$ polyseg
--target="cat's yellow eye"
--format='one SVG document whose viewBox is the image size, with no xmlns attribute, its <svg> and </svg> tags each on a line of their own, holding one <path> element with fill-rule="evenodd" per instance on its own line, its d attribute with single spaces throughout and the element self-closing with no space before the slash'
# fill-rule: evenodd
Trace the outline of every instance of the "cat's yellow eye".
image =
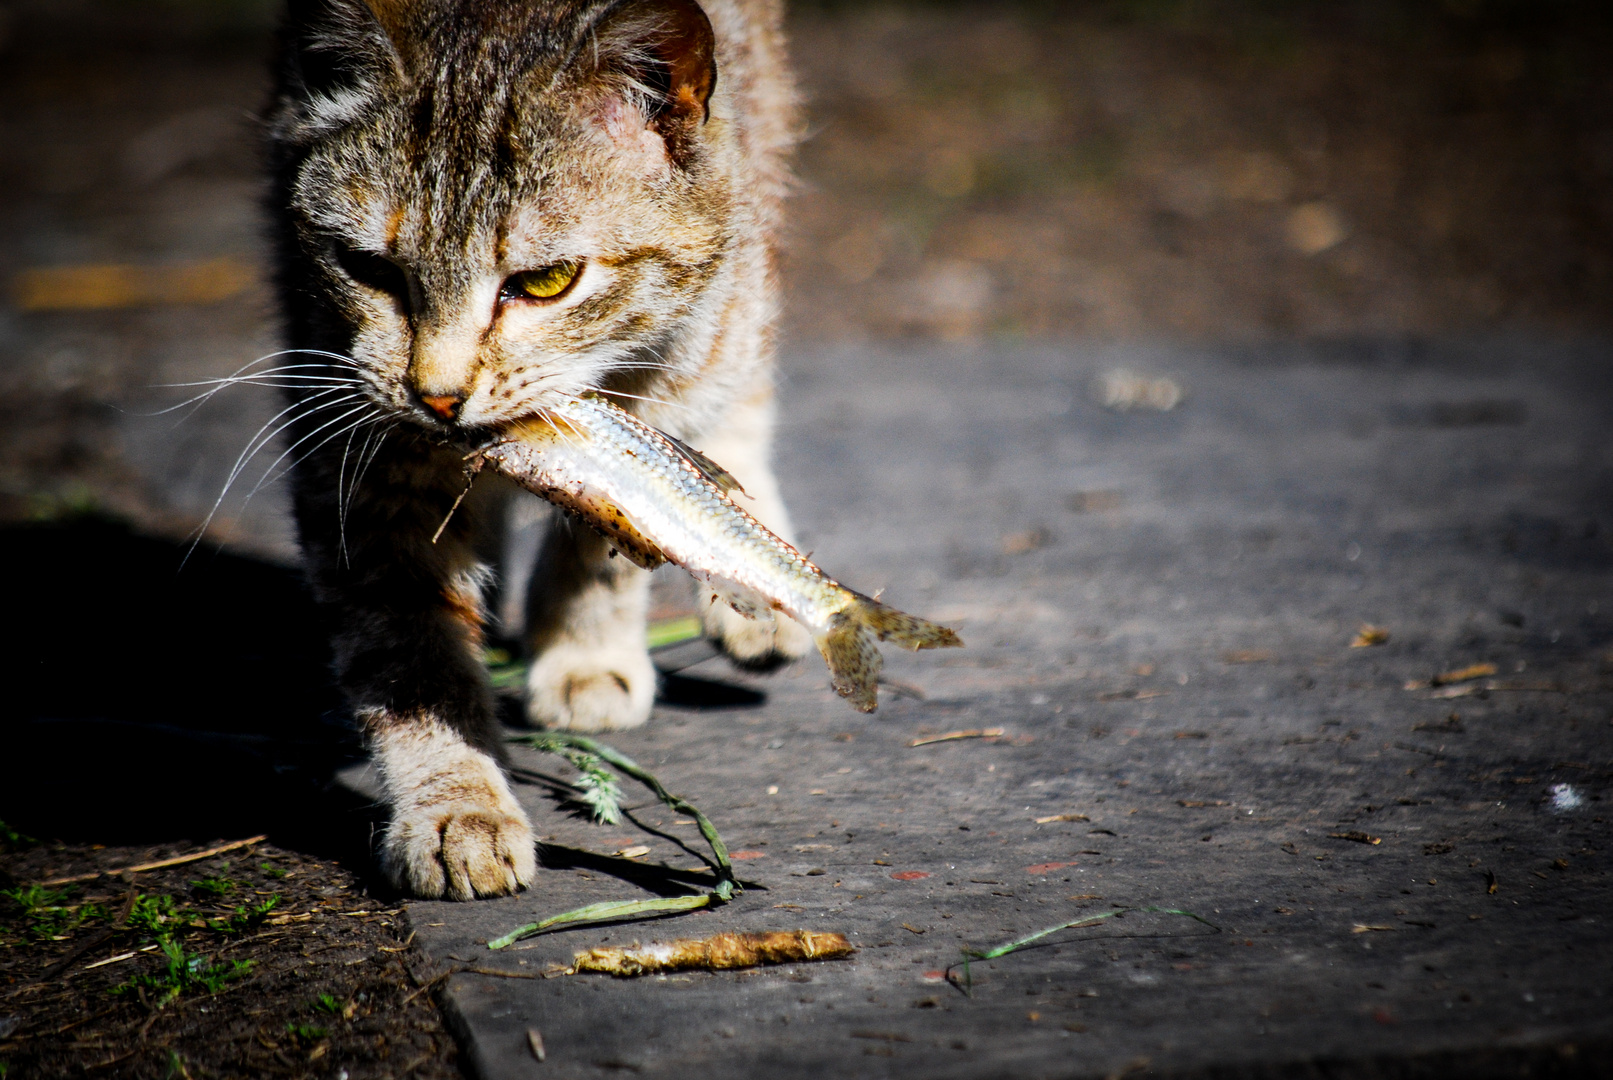
<svg viewBox="0 0 1613 1080">
<path fill-rule="evenodd" d="M 523 299 L 546 300 L 554 299 L 566 292 L 575 280 L 580 270 L 580 263 L 567 261 L 553 264 L 542 268 L 520 272 L 511 276 L 505 283 L 502 292 L 505 299 Z"/>
</svg>

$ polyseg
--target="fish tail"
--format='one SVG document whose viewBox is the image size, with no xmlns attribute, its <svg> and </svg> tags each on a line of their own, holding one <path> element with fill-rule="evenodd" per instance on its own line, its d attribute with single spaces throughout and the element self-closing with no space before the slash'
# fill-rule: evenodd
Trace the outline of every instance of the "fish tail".
<svg viewBox="0 0 1613 1080">
<path fill-rule="evenodd" d="M 953 630 L 897 610 L 870 598 L 854 593 L 852 602 L 832 617 L 828 630 L 818 638 L 817 643 L 829 667 L 835 691 L 861 712 L 873 712 L 877 707 L 877 684 L 883 662 L 874 639 L 886 640 L 915 649 L 963 645 Z"/>
<path fill-rule="evenodd" d="M 922 618 L 911 615 L 881 603 L 873 598 L 855 594 L 855 600 L 848 610 L 856 620 L 865 626 L 881 640 L 889 641 L 915 650 L 942 647 L 960 647 L 964 644 L 954 630 Z"/>
</svg>

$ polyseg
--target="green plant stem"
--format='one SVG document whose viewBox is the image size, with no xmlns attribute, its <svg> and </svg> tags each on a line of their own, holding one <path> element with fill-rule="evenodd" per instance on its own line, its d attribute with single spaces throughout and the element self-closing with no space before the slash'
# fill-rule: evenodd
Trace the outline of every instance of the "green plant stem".
<svg viewBox="0 0 1613 1080">
<path fill-rule="evenodd" d="M 601 902 L 558 914 L 520 927 L 487 943 L 489 950 L 502 949 L 521 939 L 557 926 L 594 923 L 651 914 L 682 912 L 723 904 L 743 889 L 734 877 L 727 847 L 712 823 L 700 810 L 682 798 L 669 792 L 655 776 L 621 753 L 584 736 L 558 732 L 547 732 L 511 740 L 525 743 L 540 751 L 564 755 L 569 750 L 590 754 L 649 787 L 661 801 L 676 812 L 693 817 L 713 852 L 717 882 L 712 892 L 691 896 L 642 900 Z"/>
<path fill-rule="evenodd" d="M 647 900 L 601 902 L 555 915 L 523 926 L 487 943 L 489 950 L 502 949 L 523 938 L 556 926 L 575 923 L 582 924 L 606 921 L 618 918 L 648 914 L 689 911 L 719 903 L 715 893 L 706 893 L 698 895 Z"/>
<path fill-rule="evenodd" d="M 661 801 L 676 812 L 687 814 L 694 818 L 703 836 L 711 847 L 715 858 L 718 882 L 715 890 L 721 901 L 729 901 L 735 892 L 743 891 L 734 877 L 726 846 L 713 824 L 699 809 L 680 797 L 669 792 L 655 776 L 624 755 L 585 736 L 555 732 L 521 738 L 538 750 L 546 750 L 551 746 L 566 746 L 594 754 L 620 771 L 649 787 Z"/>
</svg>

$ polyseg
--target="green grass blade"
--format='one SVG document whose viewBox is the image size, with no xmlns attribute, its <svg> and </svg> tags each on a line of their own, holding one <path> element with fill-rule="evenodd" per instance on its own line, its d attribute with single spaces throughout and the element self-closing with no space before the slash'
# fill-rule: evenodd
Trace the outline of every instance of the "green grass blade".
<svg viewBox="0 0 1613 1080">
<path fill-rule="evenodd" d="M 1222 928 L 1199 915 L 1188 910 L 1151 906 L 1139 907 L 1125 907 L 1085 915 L 1073 920 L 1038 931 L 983 952 L 969 949 L 962 949 L 965 958 L 961 963 L 965 993 L 972 993 L 972 974 L 970 968 L 971 961 L 997 959 L 1059 931 L 1096 925 L 1105 920 L 1129 913 L 1153 913 L 1175 915 L 1191 918 L 1220 933 Z"/>
<path fill-rule="evenodd" d="M 646 628 L 647 648 L 653 650 L 681 643 L 701 637 L 704 633 L 703 621 L 697 616 L 686 616 L 653 622 Z"/>
<path fill-rule="evenodd" d="M 1004 944 L 984 952 L 969 950 L 962 950 L 973 959 L 989 960 L 998 958 L 1054 933 L 1062 930 L 1094 925 L 1105 919 L 1120 915 L 1125 909 L 1117 909 L 1087 916 L 1042 930 Z"/>
</svg>

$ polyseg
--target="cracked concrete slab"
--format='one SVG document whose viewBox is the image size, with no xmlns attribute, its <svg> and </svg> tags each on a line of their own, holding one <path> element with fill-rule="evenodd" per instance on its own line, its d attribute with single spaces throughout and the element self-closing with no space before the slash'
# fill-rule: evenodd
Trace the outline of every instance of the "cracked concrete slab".
<svg viewBox="0 0 1613 1080">
<path fill-rule="evenodd" d="M 734 675 L 713 659 L 684 673 L 756 688 L 767 700 L 749 709 L 661 705 L 648 727 L 608 738 L 712 817 L 749 887 L 728 907 L 656 923 L 556 932 L 492 953 L 484 941 L 533 919 L 591 902 L 700 888 L 697 832 L 645 797 L 639 818 L 663 835 L 589 825 L 565 814 L 541 776 L 566 777 L 565 763 L 520 749 L 521 796 L 543 835 L 545 868 L 533 890 L 498 902 L 410 904 L 422 947 L 448 978 L 445 995 L 478 1076 L 952 1076 L 1273 1075 L 1320 1067 L 1359 1075 L 1474 1074 L 1543 1054 L 1559 1066 L 1609 1039 L 1607 797 L 1613 766 L 1606 347 L 1489 340 L 1419 345 L 842 350 L 794 354 L 787 365 L 779 464 L 807 549 L 846 583 L 961 627 L 968 648 L 943 654 L 892 655 L 881 712 L 860 717 L 832 696 L 815 661 L 766 679 Z M 843 931 L 859 948 L 851 961 L 634 979 L 553 975 L 579 948 L 746 929 Z M 1135 912 L 970 968 L 972 992 L 960 989 L 962 949 L 980 949 L 1115 906 L 1187 908 L 1216 924 Z M 1101 377 L 1118 370 L 1177 383 L 1182 401 L 1169 411 L 1104 408 Z M 922 736 L 995 726 L 1003 736 L 908 745 Z M 1406 687 L 1478 663 L 1495 672 L 1441 686 Z M 1351 648 L 1363 623 L 1387 630 L 1385 644 Z M 652 850 L 636 860 L 611 855 L 638 843 Z"/>
</svg>

